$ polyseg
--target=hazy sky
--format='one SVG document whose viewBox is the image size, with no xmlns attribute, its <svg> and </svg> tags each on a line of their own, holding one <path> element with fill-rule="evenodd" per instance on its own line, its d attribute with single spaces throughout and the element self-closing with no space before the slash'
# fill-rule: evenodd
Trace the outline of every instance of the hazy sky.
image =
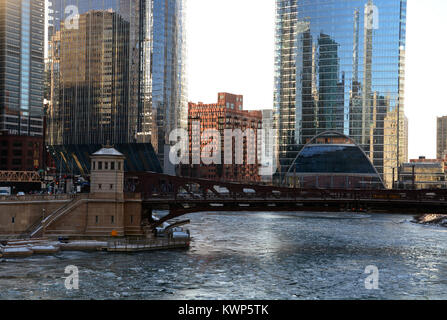
<svg viewBox="0 0 447 320">
<path fill-rule="evenodd" d="M 272 109 L 273 97 L 274 24 L 275 11 L 275 0 L 188 0 L 188 20 L 187 24 L 188 38 L 189 100 L 196 102 L 201 101 L 208 103 L 217 102 L 217 91 L 231 92 L 244 95 L 244 104 L 246 109 Z M 408 0 L 407 25 L 406 94 L 405 112 L 410 122 L 410 158 L 416 158 L 420 155 L 436 157 L 436 116 L 447 115 L 447 104 L 443 98 L 447 89 L 444 77 L 447 73 L 447 50 L 445 30 L 447 32 L 447 0 Z"/>
</svg>

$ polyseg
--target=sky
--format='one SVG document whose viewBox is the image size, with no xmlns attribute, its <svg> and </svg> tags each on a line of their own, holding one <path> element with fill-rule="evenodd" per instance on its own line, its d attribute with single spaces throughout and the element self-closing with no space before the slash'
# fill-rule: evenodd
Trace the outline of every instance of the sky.
<svg viewBox="0 0 447 320">
<path fill-rule="evenodd" d="M 269 109 L 273 108 L 274 52 L 274 34 L 275 0 L 188 0 L 187 23 L 189 100 L 195 102 L 216 103 L 218 91 L 244 94 L 244 109 Z M 409 155 L 411 159 L 424 155 L 428 158 L 436 158 L 436 116 L 447 115 L 447 102 L 442 99 L 447 88 L 444 77 L 447 73 L 447 48 L 445 32 L 447 28 L 447 0 L 408 0 L 407 19 L 406 77 L 405 113 L 409 119 Z"/>
</svg>

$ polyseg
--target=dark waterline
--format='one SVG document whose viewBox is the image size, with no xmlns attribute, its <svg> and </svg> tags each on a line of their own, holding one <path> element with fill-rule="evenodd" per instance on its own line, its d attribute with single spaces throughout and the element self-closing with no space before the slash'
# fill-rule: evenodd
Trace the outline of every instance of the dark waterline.
<svg viewBox="0 0 447 320">
<path fill-rule="evenodd" d="M 34 256 L 24 259 L 0 259 L 0 299 L 288 299 L 447 299 L 447 229 L 411 224 L 409 216 L 336 214 L 332 213 L 240 213 L 205 213 L 189 215 L 192 223 L 189 227 L 194 238 L 190 250 L 155 252 L 131 254 L 64 252 L 54 256 Z M 79 267 L 79 290 L 69 291 L 64 287 L 65 268 L 68 264 Z M 366 290 L 364 282 L 367 276 L 364 269 L 371 264 L 379 268 L 379 290 Z"/>
</svg>

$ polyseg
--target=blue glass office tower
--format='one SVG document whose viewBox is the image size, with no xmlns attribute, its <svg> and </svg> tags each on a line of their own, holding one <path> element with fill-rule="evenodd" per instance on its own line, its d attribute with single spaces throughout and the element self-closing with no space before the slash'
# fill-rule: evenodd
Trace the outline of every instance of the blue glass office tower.
<svg viewBox="0 0 447 320">
<path fill-rule="evenodd" d="M 185 73 L 185 32 L 184 28 L 185 8 L 185 0 L 51 0 L 50 10 L 51 14 L 49 37 L 49 69 L 51 73 L 51 100 L 49 108 L 48 144 L 55 145 L 115 144 L 138 143 L 151 143 L 162 161 L 170 131 L 178 127 L 186 127 L 187 115 L 187 97 Z"/>
<path fill-rule="evenodd" d="M 406 17 L 406 0 L 276 0 L 275 84 L 274 101 L 275 125 L 278 132 L 278 154 L 282 177 L 294 171 L 291 165 L 304 145 L 317 135 L 327 131 L 336 131 L 349 136 L 360 146 L 370 159 L 389 188 L 397 177 L 397 169 L 400 163 L 405 161 L 406 147 L 404 104 Z"/>
</svg>

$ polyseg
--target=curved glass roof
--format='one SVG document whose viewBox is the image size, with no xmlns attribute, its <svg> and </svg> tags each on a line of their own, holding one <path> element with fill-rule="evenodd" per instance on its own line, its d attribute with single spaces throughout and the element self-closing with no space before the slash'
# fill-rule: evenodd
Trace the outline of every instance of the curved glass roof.
<svg viewBox="0 0 447 320">
<path fill-rule="evenodd" d="M 298 157 L 295 164 L 297 173 L 319 173 L 342 174 L 357 174 L 378 175 L 374 167 L 366 156 L 358 146 L 350 144 L 339 145 L 335 144 L 312 144 L 304 147 L 304 148 Z M 293 168 L 288 172 L 294 172 Z"/>
</svg>

